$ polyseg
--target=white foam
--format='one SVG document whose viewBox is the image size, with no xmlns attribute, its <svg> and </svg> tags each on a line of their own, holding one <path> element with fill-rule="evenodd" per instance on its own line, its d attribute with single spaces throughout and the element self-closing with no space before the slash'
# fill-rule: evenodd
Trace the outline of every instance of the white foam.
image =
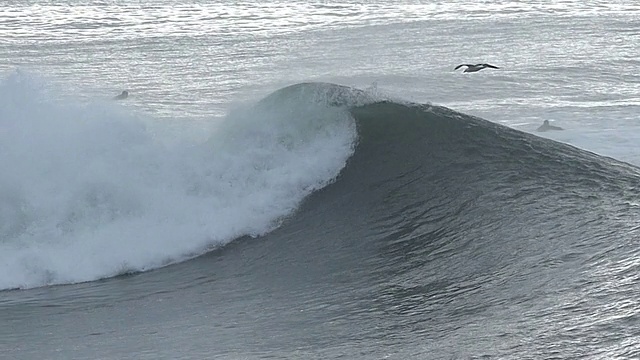
<svg viewBox="0 0 640 360">
<path fill-rule="evenodd" d="M 354 120 L 345 112 L 309 104 L 284 108 L 275 105 L 257 110 L 251 106 L 242 107 L 230 113 L 207 143 L 195 143 L 186 139 L 168 144 L 155 140 L 139 118 L 112 102 L 81 104 L 71 101 L 53 102 L 41 86 L 27 75 L 15 73 L 0 82 L 0 242 L 0 289 L 34 287 L 43 285 L 80 282 L 113 276 L 126 271 L 143 271 L 192 257 L 243 235 L 257 236 L 272 230 L 283 218 L 292 213 L 304 197 L 334 180 L 353 151 L 356 134 Z"/>
</svg>

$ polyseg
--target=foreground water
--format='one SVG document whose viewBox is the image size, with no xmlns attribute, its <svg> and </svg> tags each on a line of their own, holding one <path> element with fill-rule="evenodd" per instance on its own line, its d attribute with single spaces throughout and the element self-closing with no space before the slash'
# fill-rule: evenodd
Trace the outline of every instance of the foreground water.
<svg viewBox="0 0 640 360">
<path fill-rule="evenodd" d="M 638 165 L 638 76 L 628 69 L 636 67 L 634 27 L 639 8 L 632 2 L 500 2 L 491 4 L 418 2 L 389 3 L 263 2 L 84 2 L 50 3 L 13 1 L 0 9 L 1 58 L 0 157 L 2 164 L 0 223 L 0 285 L 32 289 L 0 292 L 0 346 L 10 358 L 411 358 L 632 358 L 638 356 L 638 259 L 636 167 L 427 106 L 406 108 L 405 101 L 437 104 Z M 273 96 L 256 109 L 252 104 L 277 89 L 311 79 L 360 87 L 364 93 L 323 85 Z M 502 68 L 471 74 L 452 71 L 458 63 L 489 62 Z M 545 118 L 566 130 L 549 133 L 534 132 Z M 132 96 L 117 104 L 109 100 L 125 88 Z M 328 97 L 330 105 L 345 104 L 350 111 L 317 105 Z M 185 262 L 180 262 L 230 241 L 226 247 Z M 105 278 L 109 279 L 64 286 L 40 286 Z M 388 97 L 398 101 L 369 104 Z M 109 278 L 142 270 L 146 273 Z"/>
</svg>

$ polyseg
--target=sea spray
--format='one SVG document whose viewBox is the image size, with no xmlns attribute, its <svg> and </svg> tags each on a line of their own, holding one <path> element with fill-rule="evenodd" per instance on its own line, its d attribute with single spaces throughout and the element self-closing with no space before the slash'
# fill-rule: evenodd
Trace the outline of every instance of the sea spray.
<svg viewBox="0 0 640 360">
<path fill-rule="evenodd" d="M 145 271 L 193 257 L 244 235 L 259 236 L 277 227 L 307 195 L 334 180 L 353 151 L 356 135 L 353 119 L 345 110 L 314 101 L 286 101 L 244 106 L 231 111 L 206 143 L 179 141 L 168 144 L 156 140 L 138 117 L 114 103 L 96 102 L 81 104 L 51 96 L 39 80 L 33 80 L 31 76 L 17 72 L 0 81 L 0 170 L 0 289 L 33 287 L 95 280 L 128 272 Z"/>
</svg>

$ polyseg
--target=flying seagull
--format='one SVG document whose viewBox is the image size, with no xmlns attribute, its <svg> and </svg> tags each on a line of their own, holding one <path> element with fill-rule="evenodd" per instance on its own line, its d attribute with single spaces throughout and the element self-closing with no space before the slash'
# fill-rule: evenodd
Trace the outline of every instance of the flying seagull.
<svg viewBox="0 0 640 360">
<path fill-rule="evenodd" d="M 476 72 L 481 70 L 487 68 L 499 69 L 499 67 L 484 63 L 480 63 L 482 64 L 474 64 L 476 65 L 468 64 L 462 64 L 457 66 L 454 70 L 456 70 L 464 66 L 468 66 L 467 67 L 463 72 Z"/>
</svg>

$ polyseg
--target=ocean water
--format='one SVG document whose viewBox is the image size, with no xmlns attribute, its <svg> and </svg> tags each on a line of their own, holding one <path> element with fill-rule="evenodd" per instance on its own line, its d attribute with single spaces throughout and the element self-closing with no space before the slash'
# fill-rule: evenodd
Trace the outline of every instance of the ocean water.
<svg viewBox="0 0 640 360">
<path fill-rule="evenodd" d="M 640 358 L 640 144 L 640 76 L 636 75 L 640 6 L 632 1 L 342 1 L 33 1 L 0 1 L 0 324 L 0 359 L 319 359 L 336 358 L 359 359 L 623 359 Z M 458 64 L 487 62 L 501 68 L 470 73 L 453 70 Z M 536 132 L 545 119 L 564 131 Z M 131 95 L 123 101 L 111 100 L 124 89 Z"/>
</svg>

